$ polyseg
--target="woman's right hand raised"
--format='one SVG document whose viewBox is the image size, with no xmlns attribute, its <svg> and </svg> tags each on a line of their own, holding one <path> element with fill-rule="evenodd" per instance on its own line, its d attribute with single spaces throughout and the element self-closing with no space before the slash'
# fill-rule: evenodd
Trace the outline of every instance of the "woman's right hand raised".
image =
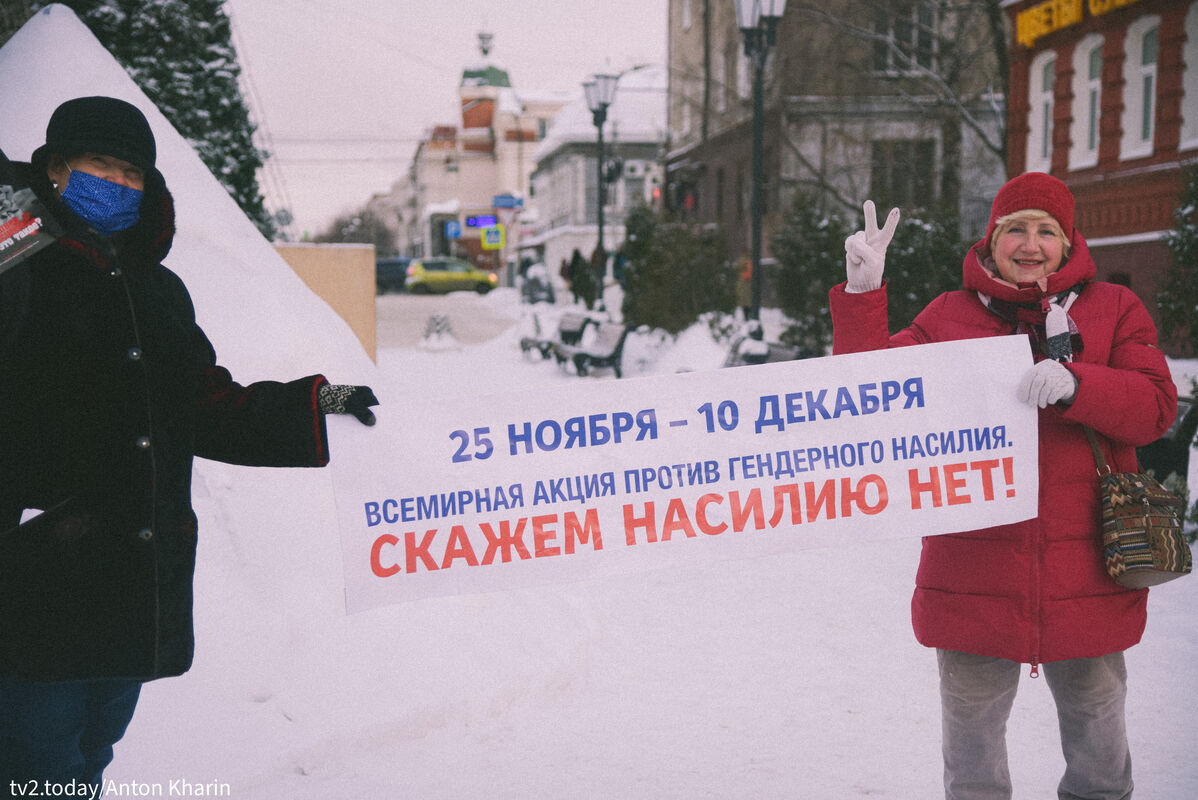
<svg viewBox="0 0 1198 800">
<path fill-rule="evenodd" d="M 845 290 L 850 293 L 861 293 L 878 289 L 881 285 L 886 250 L 894 235 L 900 216 L 899 208 L 892 208 L 883 227 L 878 228 L 875 204 L 870 200 L 866 200 L 863 205 L 865 230 L 854 233 L 845 240 L 847 281 Z"/>
</svg>

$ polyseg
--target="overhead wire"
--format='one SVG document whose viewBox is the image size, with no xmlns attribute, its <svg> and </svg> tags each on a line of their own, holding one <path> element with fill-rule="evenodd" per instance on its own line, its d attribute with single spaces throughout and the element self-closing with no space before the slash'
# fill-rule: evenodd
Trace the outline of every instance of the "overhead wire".
<svg viewBox="0 0 1198 800">
<path fill-rule="evenodd" d="M 273 139 L 253 77 L 249 59 L 237 23 L 232 14 L 228 14 L 231 36 L 240 66 L 240 73 L 247 97 L 251 122 L 254 126 L 254 137 L 259 140 L 258 148 L 266 153 L 261 173 L 271 198 L 277 198 L 277 203 L 268 204 L 268 211 L 285 240 L 293 240 L 294 234 L 292 228 L 293 208 L 286 181 L 274 156 Z"/>
</svg>

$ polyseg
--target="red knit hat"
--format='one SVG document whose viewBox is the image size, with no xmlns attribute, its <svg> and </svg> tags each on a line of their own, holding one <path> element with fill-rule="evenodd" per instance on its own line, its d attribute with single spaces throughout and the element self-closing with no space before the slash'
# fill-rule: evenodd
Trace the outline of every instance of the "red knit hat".
<svg viewBox="0 0 1198 800">
<path fill-rule="evenodd" d="M 985 240 L 989 242 L 1000 218 L 1015 212 L 1028 209 L 1038 209 L 1047 212 L 1059 223 L 1067 240 L 1073 238 L 1074 198 L 1068 187 L 1060 180 L 1043 172 L 1029 172 L 1013 178 L 1000 188 L 994 199 Z"/>
</svg>

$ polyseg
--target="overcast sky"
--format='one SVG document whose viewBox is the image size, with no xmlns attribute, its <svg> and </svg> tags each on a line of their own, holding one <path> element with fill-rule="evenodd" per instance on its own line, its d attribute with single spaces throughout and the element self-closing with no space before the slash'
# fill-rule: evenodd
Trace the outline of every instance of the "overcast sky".
<svg viewBox="0 0 1198 800">
<path fill-rule="evenodd" d="M 384 191 L 406 170 L 416 143 L 431 125 L 460 123 L 457 91 L 463 67 L 482 62 L 477 35 L 481 29 L 494 34 L 491 61 L 507 69 L 517 91 L 581 93 L 581 82 L 595 72 L 665 61 L 667 0 L 439 0 L 433 3 L 410 0 L 227 0 L 250 103 L 265 146 L 274 153 L 261 182 L 269 207 L 290 206 L 296 218 L 294 233 L 323 231 L 333 216 L 361 205 L 374 193 Z"/>
</svg>

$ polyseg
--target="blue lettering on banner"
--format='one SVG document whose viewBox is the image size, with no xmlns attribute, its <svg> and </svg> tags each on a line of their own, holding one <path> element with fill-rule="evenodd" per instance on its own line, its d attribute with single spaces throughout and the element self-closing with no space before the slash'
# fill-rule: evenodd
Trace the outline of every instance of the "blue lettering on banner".
<svg viewBox="0 0 1198 800">
<path fill-rule="evenodd" d="M 768 427 L 782 433 L 787 426 L 805 422 L 828 420 L 925 407 L 923 377 L 913 377 L 902 381 L 890 380 L 879 383 L 867 383 L 852 387 L 843 386 L 832 389 L 824 388 L 814 391 L 809 390 L 790 392 L 783 395 L 764 395 L 759 398 L 758 416 L 755 425 L 755 432 L 759 434 Z"/>
<path fill-rule="evenodd" d="M 634 441 L 655 440 L 660 435 L 655 409 L 644 409 L 635 413 L 624 412 L 602 413 L 568 418 L 563 423 L 552 419 L 535 422 L 512 423 L 508 425 L 509 454 L 513 456 L 532 453 L 619 444 L 631 435 Z"/>
</svg>

